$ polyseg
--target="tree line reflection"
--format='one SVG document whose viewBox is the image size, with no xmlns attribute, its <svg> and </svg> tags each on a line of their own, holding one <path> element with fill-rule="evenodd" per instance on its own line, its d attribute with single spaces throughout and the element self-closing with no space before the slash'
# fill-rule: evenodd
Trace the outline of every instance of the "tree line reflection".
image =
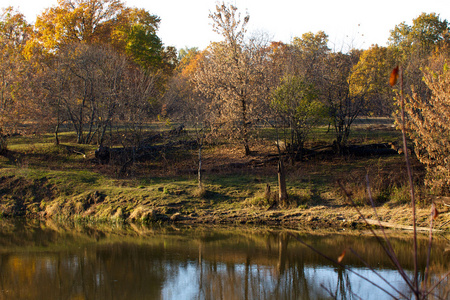
<svg viewBox="0 0 450 300">
<path fill-rule="evenodd" d="M 326 299 L 332 295 L 339 299 L 352 299 L 354 294 L 366 299 L 380 298 L 386 295 L 347 271 L 336 267 L 299 243 L 286 231 L 270 229 L 214 228 L 203 227 L 189 228 L 148 228 L 144 227 L 111 229 L 107 228 L 101 230 L 83 226 L 62 228 L 42 223 L 29 225 L 9 224 L 0 228 L 0 299 L 252 299 Z M 402 291 L 406 289 L 386 258 L 380 255 L 379 245 L 370 237 L 329 233 L 314 235 L 305 233 L 302 238 L 331 257 L 337 257 L 345 247 L 351 246 L 384 276 Z M 446 243 L 445 239 L 436 241 L 432 264 L 435 275 L 443 272 L 449 268 L 448 258 L 443 253 Z M 407 270 L 412 270 L 409 238 L 403 237 L 391 240 Z M 356 258 L 349 256 L 344 259 L 345 263 L 368 276 L 373 276 Z"/>
</svg>

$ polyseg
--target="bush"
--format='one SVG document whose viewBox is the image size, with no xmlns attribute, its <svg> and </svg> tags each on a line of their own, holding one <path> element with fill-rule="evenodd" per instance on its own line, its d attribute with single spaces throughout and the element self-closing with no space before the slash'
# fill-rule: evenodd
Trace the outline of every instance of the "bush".
<svg viewBox="0 0 450 300">
<path fill-rule="evenodd" d="M 413 91 L 412 95 L 406 97 L 405 114 L 406 112 L 406 128 L 415 146 L 415 153 L 421 163 L 425 164 L 427 173 L 425 183 L 435 194 L 448 194 L 450 191 L 450 72 L 446 63 L 442 62 L 439 71 L 434 71 L 427 69 L 423 72 L 424 76 L 423 79 L 431 92 L 431 96 L 425 99 Z"/>
</svg>

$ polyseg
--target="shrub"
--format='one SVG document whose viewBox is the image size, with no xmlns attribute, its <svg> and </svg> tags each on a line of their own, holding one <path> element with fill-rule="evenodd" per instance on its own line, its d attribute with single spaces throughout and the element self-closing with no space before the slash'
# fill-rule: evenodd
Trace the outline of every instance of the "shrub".
<svg viewBox="0 0 450 300">
<path fill-rule="evenodd" d="M 433 71 L 429 69 L 424 70 L 424 75 L 423 79 L 431 92 L 431 96 L 426 98 L 413 91 L 412 95 L 406 97 L 405 113 L 407 117 L 406 120 L 406 128 L 415 146 L 415 153 L 418 158 L 426 167 L 427 172 L 425 183 L 428 186 L 437 194 L 448 194 L 450 191 L 450 72 L 446 63 L 442 63 L 439 71 Z"/>
</svg>

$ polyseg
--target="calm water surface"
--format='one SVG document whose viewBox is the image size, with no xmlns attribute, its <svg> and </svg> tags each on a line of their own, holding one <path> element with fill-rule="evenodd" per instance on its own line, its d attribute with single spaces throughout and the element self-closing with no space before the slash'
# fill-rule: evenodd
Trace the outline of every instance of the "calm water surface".
<svg viewBox="0 0 450 300">
<path fill-rule="evenodd" d="M 354 274 L 337 267 L 301 244 L 286 231 L 280 229 L 239 227 L 162 227 L 156 228 L 136 226 L 99 227 L 49 223 L 28 223 L 3 220 L 0 224 L 0 299 L 331 299 L 330 293 L 340 299 L 370 299 L 391 299 L 388 295 Z M 335 259 L 348 247 L 354 249 L 389 282 L 402 292 L 407 293 L 407 288 L 382 251 L 374 238 L 367 235 L 328 233 L 315 234 L 298 232 L 304 241 Z M 433 248 L 432 273 L 439 274 L 449 269 L 449 256 L 445 250 L 449 240 L 437 237 Z M 408 274 L 412 274 L 411 241 L 406 233 L 392 238 L 392 244 Z M 343 262 L 353 270 L 375 282 L 393 294 L 398 294 L 353 255 L 347 254 Z M 448 279 L 435 291 L 447 297 L 444 293 L 449 284 Z M 419 243 L 421 249 L 426 249 L 426 238 Z M 420 256 L 420 264 L 425 265 L 425 257 Z"/>
</svg>

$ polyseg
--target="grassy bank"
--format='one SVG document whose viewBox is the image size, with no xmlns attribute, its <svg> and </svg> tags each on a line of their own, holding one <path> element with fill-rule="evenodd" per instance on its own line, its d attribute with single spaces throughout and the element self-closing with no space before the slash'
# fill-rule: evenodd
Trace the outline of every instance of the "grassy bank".
<svg viewBox="0 0 450 300">
<path fill-rule="evenodd" d="M 245 157 L 238 145 L 226 143 L 211 143 L 204 146 L 202 155 L 203 187 L 200 191 L 197 183 L 198 147 L 193 143 L 178 143 L 176 147 L 164 147 L 152 154 L 129 165 L 123 173 L 123 164 L 113 160 L 107 164 L 100 164 L 94 155 L 97 145 L 76 145 L 73 133 L 68 132 L 61 135 L 61 145 L 55 145 L 50 134 L 12 137 L 8 139 L 8 155 L 0 157 L 0 193 L 1 197 L 0 210 L 3 217 L 24 216 L 38 218 L 143 222 L 225 223 L 256 223 L 295 226 L 332 226 L 357 227 L 359 220 L 353 208 L 348 205 L 336 183 L 340 181 L 351 190 L 356 201 L 367 214 L 373 213 L 367 202 L 365 175 L 369 174 L 373 194 L 383 221 L 410 225 L 409 201 L 406 177 L 402 155 L 387 155 L 337 156 L 325 151 L 309 157 L 304 162 L 286 163 L 289 205 L 268 210 L 276 197 L 277 181 L 277 152 L 274 141 L 275 133 L 269 129 L 263 129 L 252 145 L 253 155 Z M 397 143 L 400 134 L 387 125 L 361 121 L 355 127 L 350 143 L 357 145 L 376 143 Z M 332 140 L 332 134 L 324 127 L 317 130 L 307 147 L 311 149 L 318 146 L 328 145 Z M 422 166 L 414 162 L 419 203 L 428 204 L 432 198 L 421 185 L 423 173 Z M 180 136 L 167 136 L 157 143 L 163 145 L 168 142 L 194 140 L 194 135 L 188 131 Z M 423 210 L 419 209 L 419 226 L 426 226 L 429 213 L 428 205 L 423 205 Z M 446 214 L 442 214 L 436 225 L 445 228 Z M 267 186 L 271 187 L 271 193 L 267 194 Z M 445 212 L 447 208 L 443 206 L 439 209 Z"/>
</svg>

